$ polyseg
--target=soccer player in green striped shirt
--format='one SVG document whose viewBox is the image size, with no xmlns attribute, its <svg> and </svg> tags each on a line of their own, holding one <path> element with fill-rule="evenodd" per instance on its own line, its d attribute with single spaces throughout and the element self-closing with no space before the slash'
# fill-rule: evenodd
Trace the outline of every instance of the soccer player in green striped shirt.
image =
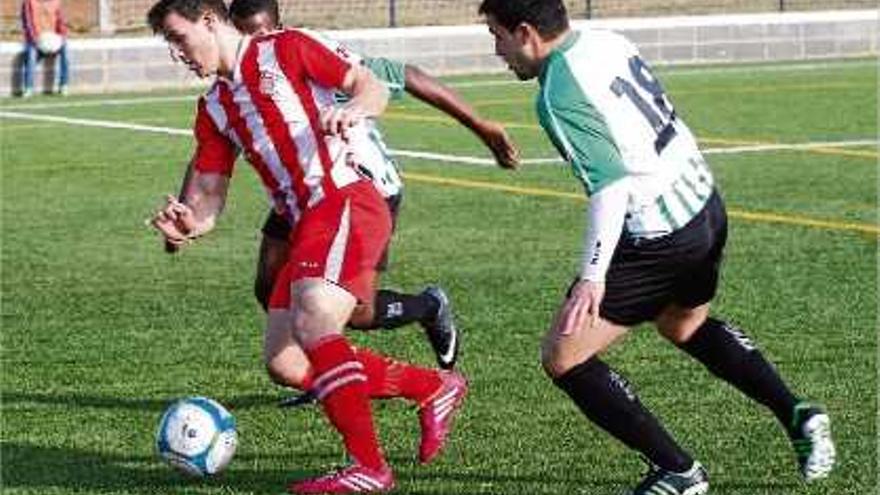
<svg viewBox="0 0 880 495">
<path fill-rule="evenodd" d="M 752 399 L 769 408 L 780 421 L 794 444 L 802 475 L 808 481 L 826 477 L 833 467 L 835 455 L 828 416 L 821 408 L 797 398 L 745 334 L 732 324 L 709 315 L 710 302 L 715 295 L 727 228 L 725 209 L 696 141 L 634 45 L 618 33 L 593 29 L 571 30 L 563 0 L 483 0 L 480 9 L 495 40 L 495 52 L 521 80 L 538 78 L 537 113 L 542 127 L 590 196 L 580 269 L 542 343 L 542 362 L 547 373 L 589 419 L 649 461 L 652 469 L 634 489 L 633 494 L 696 495 L 708 493 L 708 473 L 672 437 L 640 401 L 626 380 L 601 360 L 599 355 L 633 326 L 650 320 L 664 337 Z"/>
</svg>

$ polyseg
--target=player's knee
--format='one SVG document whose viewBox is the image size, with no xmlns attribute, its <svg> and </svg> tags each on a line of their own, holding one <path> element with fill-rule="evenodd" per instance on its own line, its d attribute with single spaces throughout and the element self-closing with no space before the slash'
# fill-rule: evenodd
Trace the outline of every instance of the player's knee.
<svg viewBox="0 0 880 495">
<path fill-rule="evenodd" d="M 568 352 L 556 345 L 545 343 L 541 349 L 541 358 L 542 366 L 546 374 L 552 379 L 557 378 L 565 374 L 571 369 L 592 356 L 576 356 L 572 353 Z"/>
<path fill-rule="evenodd" d="M 668 340 L 677 346 L 686 343 L 693 335 L 705 322 L 708 316 L 709 306 L 710 305 L 706 304 L 695 308 L 684 308 L 676 306 L 672 306 L 668 307 L 656 318 L 655 322 L 660 333 Z"/>
<path fill-rule="evenodd" d="M 349 327 L 356 329 L 370 329 L 374 327 L 374 312 L 371 305 L 361 304 L 356 307 L 352 313 L 349 322 Z"/>
</svg>

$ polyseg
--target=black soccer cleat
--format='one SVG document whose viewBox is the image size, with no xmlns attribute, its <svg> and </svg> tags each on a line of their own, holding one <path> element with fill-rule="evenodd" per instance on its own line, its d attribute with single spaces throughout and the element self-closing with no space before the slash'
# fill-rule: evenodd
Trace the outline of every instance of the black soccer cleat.
<svg viewBox="0 0 880 495">
<path fill-rule="evenodd" d="M 829 416 L 820 406 L 806 402 L 799 402 L 794 409 L 793 420 L 788 432 L 798 461 L 800 473 L 806 482 L 810 482 L 825 478 L 829 475 L 834 466 L 836 457 L 836 450 L 831 436 Z"/>
<path fill-rule="evenodd" d="M 312 391 L 310 390 L 305 392 L 282 399 L 278 405 L 281 408 L 298 408 L 311 405 L 317 402 L 317 395 Z"/>
<path fill-rule="evenodd" d="M 652 465 L 648 473 L 639 485 L 628 494 L 632 495 L 703 495 L 707 493 L 709 488 L 708 475 L 706 471 L 700 463 L 695 461 L 693 465 L 688 471 L 681 473 L 672 472 Z"/>
<path fill-rule="evenodd" d="M 450 300 L 444 290 L 438 286 L 429 286 L 421 293 L 437 301 L 437 311 L 420 322 L 424 329 L 435 354 L 439 367 L 446 370 L 453 369 L 457 361 L 459 350 L 459 337 L 452 312 Z"/>
</svg>

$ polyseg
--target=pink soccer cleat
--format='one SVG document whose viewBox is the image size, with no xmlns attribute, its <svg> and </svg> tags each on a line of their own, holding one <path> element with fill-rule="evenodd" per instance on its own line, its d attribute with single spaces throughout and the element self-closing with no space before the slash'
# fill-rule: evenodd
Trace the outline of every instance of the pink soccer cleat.
<svg viewBox="0 0 880 495">
<path fill-rule="evenodd" d="M 441 372 L 442 385 L 438 391 L 427 400 L 421 404 L 419 412 L 421 428 L 421 442 L 419 452 L 419 461 L 424 464 L 431 462 L 441 452 L 451 428 L 454 416 L 467 394 L 468 386 L 466 379 L 460 374 L 456 372 Z"/>
<path fill-rule="evenodd" d="M 377 493 L 390 491 L 395 485 L 393 473 L 387 465 L 378 470 L 369 468 L 356 464 L 354 464 L 340 470 L 324 476 L 292 483 L 288 487 L 288 492 L 296 495 L 313 494 L 339 494 L 362 493 Z"/>
</svg>

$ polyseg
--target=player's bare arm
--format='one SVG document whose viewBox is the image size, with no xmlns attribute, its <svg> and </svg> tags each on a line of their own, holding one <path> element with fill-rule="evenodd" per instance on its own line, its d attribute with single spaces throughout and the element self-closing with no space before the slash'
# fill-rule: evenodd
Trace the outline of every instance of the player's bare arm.
<svg viewBox="0 0 880 495">
<path fill-rule="evenodd" d="M 169 194 L 165 198 L 165 204 L 153 217 L 151 223 L 165 238 L 167 242 L 176 246 L 181 246 L 211 231 L 224 207 L 230 179 L 224 175 L 215 173 L 203 173 L 191 169 L 190 180 L 184 183 L 184 199 Z"/>
<path fill-rule="evenodd" d="M 517 168 L 519 161 L 519 150 L 504 128 L 500 123 L 483 118 L 453 90 L 417 67 L 410 65 L 405 65 L 405 89 L 412 95 L 451 116 L 470 129 L 481 139 L 492 152 L 499 166 L 510 169 Z"/>
<path fill-rule="evenodd" d="M 332 135 L 346 136 L 347 129 L 367 118 L 376 117 L 382 113 L 387 105 L 389 94 L 388 89 L 367 69 L 357 64 L 351 66 L 344 78 L 340 90 L 352 97 L 343 105 L 331 107 L 322 116 L 322 125 L 325 132 Z"/>
</svg>

